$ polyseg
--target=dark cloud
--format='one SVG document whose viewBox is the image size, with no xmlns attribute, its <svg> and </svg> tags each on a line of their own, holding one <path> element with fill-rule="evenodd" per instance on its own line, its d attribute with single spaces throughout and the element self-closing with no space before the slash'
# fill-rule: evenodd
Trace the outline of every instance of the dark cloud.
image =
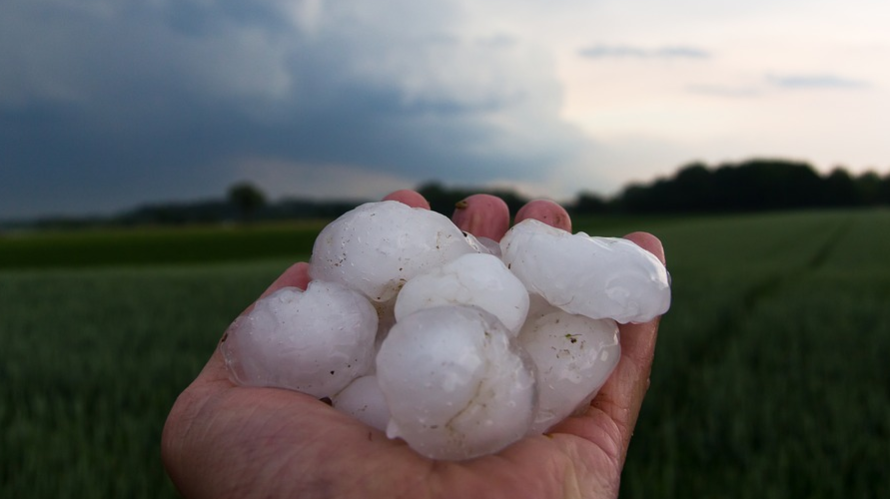
<svg viewBox="0 0 890 499">
<path fill-rule="evenodd" d="M 704 50 L 698 48 L 685 46 L 667 46 L 652 48 L 648 48 L 626 45 L 612 45 L 599 44 L 580 49 L 578 53 L 581 57 L 593 59 L 615 58 L 658 59 L 703 59 L 710 58 L 711 54 Z"/>
<path fill-rule="evenodd" d="M 418 182 L 432 178 L 470 183 L 509 178 L 533 181 L 574 152 L 583 141 L 581 134 L 558 118 L 560 89 L 547 67 L 547 57 L 513 38 L 502 35 L 468 38 L 457 35 L 461 14 L 446 1 L 419 7 L 408 1 L 381 1 L 372 9 L 361 2 L 301 3 L 222 1 L 141 2 L 126 0 L 95 0 L 78 4 L 49 0 L 13 0 L 0 8 L 0 64 L 0 218 L 59 212 L 109 211 L 149 200 L 192 198 L 219 194 L 243 172 L 234 165 L 245 158 L 260 158 L 295 164 L 348 165 Z"/>
</svg>

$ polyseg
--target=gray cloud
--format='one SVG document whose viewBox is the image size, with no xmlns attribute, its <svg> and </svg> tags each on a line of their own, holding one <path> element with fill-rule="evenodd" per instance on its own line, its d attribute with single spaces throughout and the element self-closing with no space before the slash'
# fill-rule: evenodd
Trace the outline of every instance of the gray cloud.
<svg viewBox="0 0 890 499">
<path fill-rule="evenodd" d="M 683 46 L 667 46 L 652 48 L 647 48 L 628 45 L 612 45 L 598 44 L 580 49 L 578 53 L 581 57 L 593 59 L 616 58 L 655 59 L 706 59 L 711 57 L 710 53 L 706 51 L 695 47 Z"/>
<path fill-rule="evenodd" d="M 736 86 L 713 84 L 691 84 L 686 87 L 686 91 L 694 94 L 718 97 L 737 98 L 747 98 L 762 96 L 762 90 L 753 86 Z"/>
<path fill-rule="evenodd" d="M 866 81 L 848 78 L 827 73 L 821 74 L 807 74 L 767 75 L 766 79 L 772 85 L 787 89 L 858 89 L 867 88 L 871 85 Z"/>
<path fill-rule="evenodd" d="M 251 158 L 283 165 L 347 165 L 415 182 L 433 178 L 470 183 L 506 178 L 534 181 L 582 147 L 583 136 L 559 119 L 560 89 L 548 56 L 520 40 L 506 35 L 462 36 L 458 29 L 463 14 L 446 1 L 418 6 L 407 0 L 380 1 L 371 8 L 360 2 L 202 1 L 141 2 L 134 0 L 95 0 L 73 4 L 59 0 L 11 0 L 0 7 L 0 167 L 0 218 L 69 211 L 106 211 L 150 200 L 218 195 L 244 171 L 238 164 Z"/>
</svg>

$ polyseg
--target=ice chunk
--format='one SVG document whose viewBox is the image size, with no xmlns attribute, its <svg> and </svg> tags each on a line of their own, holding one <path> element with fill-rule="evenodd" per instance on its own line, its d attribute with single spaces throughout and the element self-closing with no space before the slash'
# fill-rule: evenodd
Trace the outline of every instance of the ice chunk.
<svg viewBox="0 0 890 499">
<path fill-rule="evenodd" d="M 356 379 L 331 399 L 334 408 L 359 420 L 372 427 L 385 432 L 390 416 L 383 394 L 378 385 L 376 375 L 367 375 Z"/>
<path fill-rule="evenodd" d="M 493 255 L 500 258 L 501 256 L 501 250 L 498 242 L 486 237 L 477 237 L 472 234 L 464 232 L 465 236 L 469 245 L 473 248 L 473 250 L 479 253 Z"/>
<path fill-rule="evenodd" d="M 446 217 L 433 211 L 410 207 L 395 200 L 364 204 L 338 218 L 323 229 L 315 241 L 310 263 L 310 276 L 314 279 L 341 283 L 361 292 L 374 301 L 387 301 L 396 295 L 403 284 L 416 275 L 442 265 L 464 254 L 474 252 L 460 230 Z"/>
<path fill-rule="evenodd" d="M 530 432 L 540 434 L 572 413 L 582 404 L 588 403 L 608 378 L 620 359 L 620 348 L 617 323 L 610 319 L 593 319 L 556 310 L 550 313 L 528 321 L 519 335 L 519 342 L 536 365 L 538 376 L 538 409 Z"/>
<path fill-rule="evenodd" d="M 505 327 L 492 315 L 478 308 L 463 306 L 447 306 L 420 310 L 398 321 L 383 344 L 376 361 L 378 381 L 392 415 L 386 434 L 392 438 L 401 437 L 416 451 L 430 458 L 460 460 L 496 452 L 523 437 L 530 427 L 535 406 L 535 375 L 530 361 L 514 343 Z"/>
<path fill-rule="evenodd" d="M 395 317 L 397 321 L 419 309 L 445 305 L 474 305 L 496 316 L 515 336 L 525 320 L 529 305 L 528 293 L 520 280 L 509 271 L 500 259 L 490 254 L 474 254 L 461 256 L 441 267 L 415 277 L 407 282 L 399 293 L 395 306 Z"/>
<path fill-rule="evenodd" d="M 530 292 L 540 294 L 550 303 L 570 313 L 584 315 L 595 319 L 610 318 L 622 323 L 648 321 L 666 312 L 670 305 L 670 288 L 668 274 L 663 264 L 652 254 L 630 241 L 619 238 L 591 237 L 581 231 L 574 235 L 528 218 L 510 229 L 501 242 L 503 259 L 510 269 L 525 285 Z"/>
<path fill-rule="evenodd" d="M 258 301 L 248 314 L 237 319 L 230 327 L 220 346 L 230 373 L 236 383 L 247 386 L 278 387 L 299 391 L 318 397 L 328 397 L 340 391 L 356 377 L 366 374 L 373 366 L 375 333 L 377 329 L 377 312 L 364 296 L 339 284 L 313 281 L 305 292 L 295 287 L 284 288 Z"/>
</svg>

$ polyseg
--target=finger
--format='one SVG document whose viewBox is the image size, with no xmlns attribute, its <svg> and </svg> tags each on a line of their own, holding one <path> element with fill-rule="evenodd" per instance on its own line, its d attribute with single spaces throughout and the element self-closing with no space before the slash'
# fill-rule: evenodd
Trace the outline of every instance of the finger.
<svg viewBox="0 0 890 499">
<path fill-rule="evenodd" d="M 517 213 L 515 219 L 515 224 L 527 219 L 534 219 L 545 223 L 551 226 L 571 232 L 572 228 L 571 219 L 566 210 L 558 204 L 552 201 L 540 199 L 532 201 L 523 206 Z"/>
<path fill-rule="evenodd" d="M 430 209 L 430 204 L 422 195 L 415 191 L 406 189 L 404 190 L 399 190 L 389 194 L 383 198 L 384 201 L 391 200 L 398 201 L 409 206 L 417 208 Z"/>
<path fill-rule="evenodd" d="M 613 421 L 619 432 L 620 460 L 623 464 L 634 427 L 638 417 L 644 396 L 649 386 L 649 378 L 653 361 L 658 329 L 659 317 L 649 322 L 640 324 L 625 324 L 620 326 L 621 359 L 609 379 L 592 402 L 592 408 L 603 412 Z M 638 232 L 624 236 L 655 255 L 660 261 L 665 262 L 664 251 L 660 241 L 654 235 Z"/>
<path fill-rule="evenodd" d="M 501 198 L 486 194 L 472 195 L 457 203 L 452 218 L 453 222 L 462 230 L 470 233 L 477 237 L 483 237 L 498 241 L 503 237 L 509 227 L 510 215 L 508 206 Z"/>
<path fill-rule="evenodd" d="M 264 298 L 269 295 L 285 287 L 296 287 L 305 290 L 311 279 L 309 275 L 309 264 L 305 262 L 299 262 L 294 264 L 286 270 L 261 294 L 260 299 Z"/>
</svg>

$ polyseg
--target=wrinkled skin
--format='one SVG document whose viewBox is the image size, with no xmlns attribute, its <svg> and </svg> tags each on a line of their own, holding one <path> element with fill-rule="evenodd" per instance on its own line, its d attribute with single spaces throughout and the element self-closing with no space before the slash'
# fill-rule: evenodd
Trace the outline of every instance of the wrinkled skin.
<svg viewBox="0 0 890 499">
<path fill-rule="evenodd" d="M 235 386 L 228 377 L 218 348 L 202 371 L 174 404 L 162 434 L 162 457 L 169 475 L 184 498 L 354 498 L 358 497 L 451 498 L 616 498 L 629 441 L 648 385 L 659 319 L 648 323 L 621 326 L 622 358 L 611 377 L 583 415 L 571 417 L 544 435 L 525 438 L 495 455 L 464 462 L 440 462 L 421 457 L 400 440 L 388 440 L 384 434 L 334 410 L 330 406 L 310 396 L 286 390 Z M 507 229 L 510 218 L 499 199 L 477 194 L 462 202 L 454 218 L 461 230 L 499 240 Z M 566 229 L 572 224 L 563 209 L 550 201 L 536 201 L 520 214 Z M 306 287 L 309 281 L 307 263 L 297 263 L 284 272 L 262 296 L 286 286 Z M 665 261 L 661 243 L 651 234 L 635 233 L 625 236 Z M 386 197 L 423 209 L 430 206 L 414 191 L 399 191 Z"/>
</svg>

